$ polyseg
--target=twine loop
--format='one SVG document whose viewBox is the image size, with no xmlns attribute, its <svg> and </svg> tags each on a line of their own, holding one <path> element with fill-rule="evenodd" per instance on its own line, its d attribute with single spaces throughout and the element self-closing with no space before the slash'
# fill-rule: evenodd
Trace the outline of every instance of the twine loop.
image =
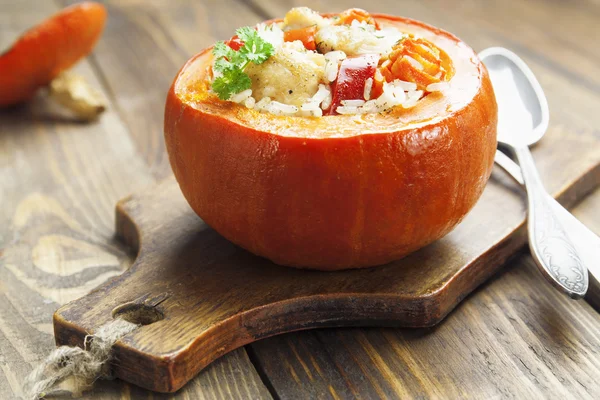
<svg viewBox="0 0 600 400">
<path fill-rule="evenodd" d="M 29 374 L 24 383 L 25 400 L 37 400 L 50 395 L 69 394 L 73 397 L 80 397 L 82 392 L 90 388 L 98 378 L 111 378 L 110 363 L 112 356 L 111 352 L 113 345 L 121 338 L 141 325 L 117 318 L 99 328 L 94 335 L 87 335 L 84 340 L 84 349 L 79 347 L 61 346 L 56 349 L 38 366 Z M 59 387 L 66 379 L 71 379 L 69 388 Z"/>
</svg>

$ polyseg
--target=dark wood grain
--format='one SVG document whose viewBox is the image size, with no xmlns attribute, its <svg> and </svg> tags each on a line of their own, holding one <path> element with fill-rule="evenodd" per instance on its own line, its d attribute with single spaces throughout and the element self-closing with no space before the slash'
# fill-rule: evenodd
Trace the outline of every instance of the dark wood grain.
<svg viewBox="0 0 600 400">
<path fill-rule="evenodd" d="M 506 271 L 467 299 L 441 324 L 432 329 L 351 329 L 323 330 L 285 335 L 258 342 L 252 346 L 253 356 L 281 398 L 572 398 L 593 399 L 600 391 L 598 355 L 600 351 L 600 333 L 597 312 L 584 302 L 565 301 L 564 297 L 549 285 L 541 284 L 539 273 L 528 255 L 520 255 Z"/>
<path fill-rule="evenodd" d="M 313 272 L 280 267 L 235 247 L 206 226 L 190 209 L 173 178 L 143 193 L 131 196 L 117 205 L 117 233 L 139 253 L 136 262 L 125 274 L 100 287 L 88 295 L 61 308 L 55 315 L 55 336 L 59 344 L 81 344 L 84 336 L 111 320 L 117 307 L 132 302 L 154 305 L 160 299 L 157 309 L 164 315 L 165 319 L 141 327 L 121 340 L 115 350 L 121 364 L 115 366 L 116 375 L 125 380 L 161 392 L 176 391 L 204 367 L 223 354 L 250 342 L 284 332 L 326 326 L 395 326 L 422 327 L 437 324 L 472 290 L 496 272 L 506 259 L 525 243 L 523 199 L 517 194 L 509 192 L 495 175 L 474 209 L 456 229 L 443 239 L 397 262 L 371 269 L 333 273 Z M 555 194 L 570 203 L 591 190 L 600 178 L 600 138 L 581 137 L 574 153 L 564 156 L 560 166 L 573 174 L 552 188 Z M 568 136 L 549 136 L 545 143 L 557 146 Z M 556 157 L 538 151 L 537 157 Z"/>
</svg>

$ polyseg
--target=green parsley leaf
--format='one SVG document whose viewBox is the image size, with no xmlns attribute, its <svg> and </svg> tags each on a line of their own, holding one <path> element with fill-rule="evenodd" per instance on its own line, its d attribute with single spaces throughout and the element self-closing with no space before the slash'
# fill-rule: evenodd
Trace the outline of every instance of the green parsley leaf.
<svg viewBox="0 0 600 400">
<path fill-rule="evenodd" d="M 251 27 L 247 26 L 245 27 L 241 27 L 236 30 L 236 34 L 241 41 L 243 42 L 247 42 L 253 40 L 256 36 L 257 38 L 258 34 L 256 30 Z"/>
<path fill-rule="evenodd" d="M 230 62 L 225 58 L 220 58 L 215 60 L 213 66 L 213 70 L 221 73 L 227 70 L 234 69 L 236 68 L 235 64 L 234 64 Z"/>
<path fill-rule="evenodd" d="M 212 85 L 213 91 L 223 100 L 228 100 L 231 96 L 251 87 L 251 80 L 244 70 L 250 62 L 257 65 L 263 63 L 273 54 L 275 50 L 272 44 L 261 38 L 256 30 L 250 27 L 245 27 L 237 29 L 236 33 L 238 37 L 244 44 L 238 51 L 233 50 L 224 42 L 217 42 L 213 49 L 213 54 L 215 58 L 213 69 L 217 73 Z"/>
<path fill-rule="evenodd" d="M 232 58 L 232 54 L 235 51 L 224 42 L 223 41 L 219 41 L 217 42 L 216 42 L 213 48 L 213 54 L 217 60 L 218 59 L 224 57 L 230 59 Z"/>
<path fill-rule="evenodd" d="M 251 81 L 248 75 L 238 68 L 231 68 L 233 69 L 224 70 L 222 76 L 215 78 L 212 84 L 212 88 L 221 100 L 227 100 L 233 95 L 241 92 L 251 87 Z"/>
<path fill-rule="evenodd" d="M 257 65 L 262 63 L 268 59 L 274 52 L 274 48 L 272 44 L 266 41 L 259 36 L 257 31 L 249 27 L 244 27 L 237 30 L 236 33 L 240 39 L 245 43 L 239 50 L 241 56 Z"/>
</svg>

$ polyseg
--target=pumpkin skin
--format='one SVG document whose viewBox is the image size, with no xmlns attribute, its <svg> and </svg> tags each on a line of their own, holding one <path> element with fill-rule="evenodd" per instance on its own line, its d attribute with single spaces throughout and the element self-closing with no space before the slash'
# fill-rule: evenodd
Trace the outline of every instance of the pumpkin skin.
<svg viewBox="0 0 600 400">
<path fill-rule="evenodd" d="M 107 11 L 103 5 L 95 2 L 85 1 L 67 7 L 26 32 L 16 40 L 12 47 L 0 55 L 0 107 L 11 106 L 28 100 L 33 97 L 38 89 L 48 84 L 63 71 L 68 69 L 81 59 L 89 54 L 102 34 L 107 16 Z"/>
<path fill-rule="evenodd" d="M 445 90 L 429 94 L 412 109 L 393 108 L 390 112 L 357 116 L 338 115 L 319 118 L 284 117 L 261 113 L 234 103 L 221 101 L 209 92 L 205 78 L 212 57 L 210 48 L 190 59 L 177 76 L 167 96 L 165 116 L 165 141 L 172 169 L 184 195 L 193 209 L 204 221 L 227 239 L 253 253 L 267 258 L 280 265 L 323 270 L 336 270 L 381 265 L 400 258 L 444 236 L 458 224 L 478 200 L 491 173 L 496 145 L 497 106 L 488 73 L 472 49 L 451 34 L 415 20 L 379 14 L 373 15 L 382 26 L 392 26 L 424 37 L 446 51 L 453 61 L 456 72 Z"/>
</svg>

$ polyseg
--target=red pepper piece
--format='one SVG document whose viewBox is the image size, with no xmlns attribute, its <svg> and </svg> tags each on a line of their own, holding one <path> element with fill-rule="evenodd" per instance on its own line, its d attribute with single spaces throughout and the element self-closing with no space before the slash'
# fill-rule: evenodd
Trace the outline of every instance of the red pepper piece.
<svg viewBox="0 0 600 400">
<path fill-rule="evenodd" d="M 234 35 L 233 37 L 226 42 L 226 45 L 236 51 L 239 51 L 240 48 L 244 46 L 244 42 L 242 40 L 241 41 L 237 35 Z"/>
<path fill-rule="evenodd" d="M 337 114 L 336 110 L 343 100 L 352 100 L 357 99 L 364 100 L 364 91 L 365 83 L 368 78 L 373 78 L 377 67 L 380 55 L 376 54 L 367 54 L 343 60 L 339 70 L 337 79 L 333 84 L 332 92 L 333 94 L 332 104 L 328 111 L 329 116 Z"/>
</svg>

